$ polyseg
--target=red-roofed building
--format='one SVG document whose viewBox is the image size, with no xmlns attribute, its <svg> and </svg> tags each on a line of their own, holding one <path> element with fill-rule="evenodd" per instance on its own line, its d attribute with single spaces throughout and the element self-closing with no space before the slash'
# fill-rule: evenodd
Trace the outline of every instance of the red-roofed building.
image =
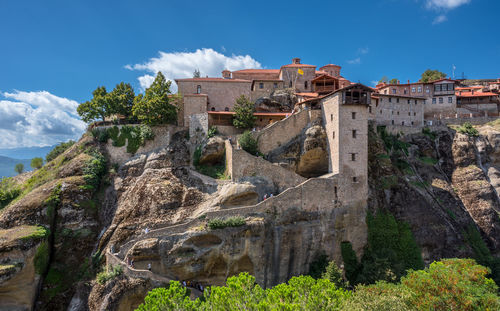
<svg viewBox="0 0 500 311">
<path fill-rule="evenodd" d="M 500 95 L 496 93 L 487 91 L 483 93 L 483 87 L 465 87 L 456 89 L 457 103 L 457 113 L 471 113 L 488 112 L 499 113 Z"/>
</svg>

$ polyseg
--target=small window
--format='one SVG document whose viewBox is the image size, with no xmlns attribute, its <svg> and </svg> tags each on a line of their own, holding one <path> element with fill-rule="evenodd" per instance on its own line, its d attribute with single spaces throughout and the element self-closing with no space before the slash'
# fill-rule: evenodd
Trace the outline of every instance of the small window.
<svg viewBox="0 0 500 311">
<path fill-rule="evenodd" d="M 416 88 L 414 87 L 412 87 L 412 93 L 415 93 L 416 92 Z"/>
<path fill-rule="evenodd" d="M 211 111 L 215 111 L 215 107 L 213 107 L 212 106 Z"/>
<path fill-rule="evenodd" d="M 357 183 L 357 177 L 353 177 L 353 179 L 352 177 L 353 183 Z"/>
<path fill-rule="evenodd" d="M 416 116 L 416 112 L 414 112 L 414 116 Z"/>
<path fill-rule="evenodd" d="M 430 93 L 430 90 L 428 86 L 426 89 L 426 93 Z"/>
<path fill-rule="evenodd" d="M 278 88 L 278 83 L 275 83 L 273 84 L 274 88 Z"/>
<path fill-rule="evenodd" d="M 229 111 L 229 108 L 227 107 L 226 106 L 224 110 L 227 112 Z"/>
<path fill-rule="evenodd" d="M 439 99 L 439 103 L 442 104 L 443 104 L 444 100 L 443 101 L 443 97 L 440 97 Z"/>
<path fill-rule="evenodd" d="M 373 107 L 369 106 L 369 113 L 372 113 L 372 108 Z"/>
<path fill-rule="evenodd" d="M 411 125 L 414 125 L 414 123 L 415 122 L 411 121 Z"/>
<path fill-rule="evenodd" d="M 356 112 L 352 112 L 352 119 L 356 119 Z"/>
<path fill-rule="evenodd" d="M 408 104 L 412 103 L 411 102 L 410 98 L 409 100 L 408 98 Z"/>
<path fill-rule="evenodd" d="M 338 197 L 338 191 L 337 187 L 334 187 L 334 196 L 336 200 Z"/>
<path fill-rule="evenodd" d="M 436 98 L 432 98 L 432 104 L 436 104 Z"/>
<path fill-rule="evenodd" d="M 333 121 L 333 114 L 331 114 L 331 121 Z"/>
<path fill-rule="evenodd" d="M 402 121 L 402 125 L 404 126 L 404 121 Z"/>
<path fill-rule="evenodd" d="M 197 85 L 197 94 L 201 94 L 201 85 Z"/>
<path fill-rule="evenodd" d="M 397 97 L 396 102 L 399 103 L 400 101 L 399 97 L 398 99 Z"/>
<path fill-rule="evenodd" d="M 308 87 L 308 81 L 305 81 L 304 84 L 304 88 L 307 89 Z"/>
<path fill-rule="evenodd" d="M 356 130 L 352 130 L 352 138 L 356 138 L 357 134 L 357 131 Z"/>
<path fill-rule="evenodd" d="M 389 102 L 392 102 L 392 98 L 389 98 Z"/>
<path fill-rule="evenodd" d="M 408 112 L 408 116 L 411 116 L 411 114 L 412 113 Z"/>
<path fill-rule="evenodd" d="M 448 97 L 448 103 L 452 103 L 452 97 Z"/>
<path fill-rule="evenodd" d="M 262 89 L 264 88 L 264 83 L 259 83 L 259 88 Z"/>
<path fill-rule="evenodd" d="M 415 99 L 415 105 L 419 104 L 418 103 L 417 99 L 416 101 Z"/>
<path fill-rule="evenodd" d="M 418 93 L 421 93 L 422 92 L 422 88 L 420 85 L 418 88 Z"/>
<path fill-rule="evenodd" d="M 394 111 L 391 111 L 391 114 L 394 115 Z"/>
<path fill-rule="evenodd" d="M 292 81 L 289 82 L 289 86 L 291 89 L 292 85 Z"/>
<path fill-rule="evenodd" d="M 392 90 L 393 95 L 394 94 L 398 93 L 397 92 L 397 91 L 394 87 Z"/>
<path fill-rule="evenodd" d="M 382 110 L 380 110 L 380 114 L 382 114 Z"/>
<path fill-rule="evenodd" d="M 355 153 L 351 153 L 351 159 L 352 161 L 356 161 L 356 154 Z"/>
<path fill-rule="evenodd" d="M 332 139 L 335 139 L 335 131 L 333 131 L 332 134 Z"/>
<path fill-rule="evenodd" d="M 404 92 L 404 94 L 407 94 L 407 89 L 405 87 Z"/>
<path fill-rule="evenodd" d="M 391 120 L 391 124 L 394 125 L 394 120 Z"/>
<path fill-rule="evenodd" d="M 397 111 L 397 115 L 399 115 L 399 111 Z"/>
</svg>

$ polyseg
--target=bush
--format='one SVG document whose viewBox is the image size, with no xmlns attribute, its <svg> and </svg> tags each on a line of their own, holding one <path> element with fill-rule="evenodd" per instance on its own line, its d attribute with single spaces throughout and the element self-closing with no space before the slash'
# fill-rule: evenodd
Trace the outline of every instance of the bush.
<svg viewBox="0 0 500 311">
<path fill-rule="evenodd" d="M 109 138 L 109 135 L 107 129 L 95 128 L 94 127 L 91 131 L 92 136 L 100 142 L 102 143 L 106 143 Z"/>
<path fill-rule="evenodd" d="M 319 253 L 321 254 L 316 254 L 316 255 L 313 261 L 311 262 L 308 275 L 309 275 L 315 279 L 318 279 L 322 277 L 322 275 L 325 271 L 328 265 L 328 256 L 323 253 Z"/>
<path fill-rule="evenodd" d="M 422 129 L 422 134 L 423 134 L 429 137 L 430 139 L 435 140 L 437 137 L 437 133 L 433 131 L 430 130 L 430 128 L 426 127 Z"/>
<path fill-rule="evenodd" d="M 338 267 L 334 261 L 330 261 L 332 262 L 329 262 L 326 268 L 321 277 L 324 279 L 328 280 L 334 284 L 338 288 L 342 288 L 347 289 L 349 286 L 349 282 L 343 279 L 343 270 Z"/>
<path fill-rule="evenodd" d="M 212 219 L 208 221 L 208 225 L 209 229 L 213 230 L 220 229 L 228 227 L 237 227 L 242 226 L 246 224 L 246 220 L 242 217 L 237 216 L 235 217 L 230 217 L 225 219 L 219 218 Z"/>
<path fill-rule="evenodd" d="M 132 154 L 136 153 L 140 146 L 143 146 L 147 140 L 151 140 L 154 138 L 154 134 L 152 130 L 148 125 L 143 124 L 135 127 L 126 125 L 122 126 L 121 129 L 116 126 L 111 127 L 107 129 L 108 134 L 112 141 L 113 146 L 117 147 L 121 147 L 127 145 L 127 152 L 132 153 Z"/>
<path fill-rule="evenodd" d="M 36 157 L 32 159 L 30 165 L 33 169 L 40 169 L 43 165 L 43 158 L 39 157 Z"/>
<path fill-rule="evenodd" d="M 474 225 L 470 225 L 467 230 L 464 234 L 466 238 L 467 242 L 471 247 L 474 253 L 474 257 L 477 261 L 480 264 L 487 267 L 491 269 L 490 277 L 495 281 L 498 286 L 500 286 L 500 258 L 496 258 L 491 254 L 490 250 L 482 238 L 480 233 Z"/>
<path fill-rule="evenodd" d="M 11 178 L 4 178 L 0 180 L 0 210 L 7 206 L 10 202 L 17 198 L 21 193 L 22 192 L 21 188 L 16 185 L 13 183 Z"/>
<path fill-rule="evenodd" d="M 456 130 L 458 131 L 458 132 L 466 135 L 470 137 L 475 137 L 479 136 L 479 134 L 478 130 L 474 128 L 470 122 L 466 122 Z"/>
<path fill-rule="evenodd" d="M 233 125 L 237 128 L 246 129 L 253 128 L 256 118 L 254 115 L 255 109 L 254 105 L 245 95 L 241 95 L 236 101 L 234 108 L 235 114 L 233 120 Z"/>
<path fill-rule="evenodd" d="M 106 283 L 109 280 L 113 279 L 118 276 L 122 274 L 122 266 L 120 265 L 116 265 L 111 267 L 110 271 L 103 271 L 97 274 L 96 279 L 98 283 L 102 285 Z"/>
<path fill-rule="evenodd" d="M 83 167 L 84 178 L 88 186 L 92 187 L 93 189 L 97 189 L 100 183 L 101 179 L 104 175 L 106 171 L 106 159 L 98 150 L 92 149 L 86 152 L 92 156 L 85 164 L 84 169 Z"/>
<path fill-rule="evenodd" d="M 55 146 L 46 156 L 46 162 L 50 162 L 51 161 L 68 149 L 70 147 L 75 144 L 75 141 L 71 140 L 67 142 L 63 142 Z"/>
<path fill-rule="evenodd" d="M 420 157 L 419 160 L 423 163 L 429 165 L 434 165 L 438 163 L 438 160 L 434 158 L 430 157 Z"/>
<path fill-rule="evenodd" d="M 19 174 L 23 173 L 24 169 L 24 164 L 20 163 L 16 164 L 14 169 L 16 173 L 17 172 Z"/>
<path fill-rule="evenodd" d="M 217 135 L 218 131 L 216 127 L 214 126 L 213 126 L 209 128 L 207 135 L 208 138 L 211 138 Z"/>
<path fill-rule="evenodd" d="M 246 131 L 239 137 L 238 142 L 242 149 L 249 153 L 253 155 L 257 155 L 258 153 L 258 146 L 257 142 L 253 137 L 252 133 L 250 131 Z"/>
</svg>

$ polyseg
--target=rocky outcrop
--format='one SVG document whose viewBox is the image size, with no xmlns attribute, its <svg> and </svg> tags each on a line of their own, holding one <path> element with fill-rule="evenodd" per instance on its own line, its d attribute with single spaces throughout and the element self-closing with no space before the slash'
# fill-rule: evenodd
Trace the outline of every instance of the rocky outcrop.
<svg viewBox="0 0 500 311">
<path fill-rule="evenodd" d="M 297 98 L 293 89 L 277 89 L 272 92 L 269 97 L 264 97 L 258 98 L 255 102 L 255 110 L 258 112 L 275 112 L 292 111 L 294 107 L 297 102 Z"/>
<path fill-rule="evenodd" d="M 218 136 L 213 137 L 208 139 L 201 147 L 201 154 L 199 160 L 199 164 L 210 164 L 210 165 L 222 163 L 224 158 L 225 150 L 225 146 L 224 139 Z"/>
</svg>

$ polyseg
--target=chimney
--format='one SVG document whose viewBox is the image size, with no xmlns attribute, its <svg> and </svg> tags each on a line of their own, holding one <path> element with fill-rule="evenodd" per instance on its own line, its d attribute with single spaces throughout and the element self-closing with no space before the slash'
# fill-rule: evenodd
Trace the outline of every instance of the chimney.
<svg viewBox="0 0 500 311">
<path fill-rule="evenodd" d="M 226 69 L 222 71 L 222 77 L 225 79 L 231 79 L 231 71 L 230 71 Z"/>
<path fill-rule="evenodd" d="M 292 64 L 300 64 L 301 59 L 299 58 L 293 58 L 292 60 Z"/>
<path fill-rule="evenodd" d="M 397 84 L 400 84 L 400 80 L 397 80 Z"/>
<path fill-rule="evenodd" d="M 410 84 L 410 80 L 408 80 L 408 84 Z"/>
</svg>

